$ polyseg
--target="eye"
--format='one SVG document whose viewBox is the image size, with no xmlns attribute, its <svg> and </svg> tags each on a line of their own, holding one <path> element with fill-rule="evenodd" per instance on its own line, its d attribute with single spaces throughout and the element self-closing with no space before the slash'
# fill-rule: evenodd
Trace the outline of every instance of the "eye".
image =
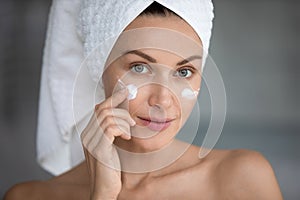
<svg viewBox="0 0 300 200">
<path fill-rule="evenodd" d="M 149 71 L 149 69 L 147 65 L 146 64 L 138 63 L 139 64 L 135 64 L 130 66 L 130 70 L 136 73 L 145 74 L 143 73 L 148 73 Z"/>
<path fill-rule="evenodd" d="M 175 76 L 177 76 L 181 78 L 188 78 L 192 76 L 193 72 L 191 69 L 185 68 L 181 68 L 183 69 L 180 69 L 175 72 Z"/>
</svg>

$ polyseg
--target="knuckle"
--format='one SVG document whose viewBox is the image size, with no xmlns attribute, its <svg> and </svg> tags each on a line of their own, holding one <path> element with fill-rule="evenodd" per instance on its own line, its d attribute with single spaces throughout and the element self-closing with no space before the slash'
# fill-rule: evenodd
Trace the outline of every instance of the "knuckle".
<svg viewBox="0 0 300 200">
<path fill-rule="evenodd" d="M 109 116 L 105 118 L 104 123 L 108 126 L 114 124 L 114 118 L 110 116 Z"/>
<path fill-rule="evenodd" d="M 110 116 L 111 111 L 109 110 L 111 109 L 103 109 L 99 111 L 99 116 Z"/>
<path fill-rule="evenodd" d="M 115 136 L 117 136 L 121 134 L 122 134 L 122 132 L 119 127 L 120 126 L 114 125 L 110 125 L 112 126 L 108 126 L 105 131 L 105 134 L 111 134 Z"/>
<path fill-rule="evenodd" d="M 106 118 L 108 123 L 111 124 L 115 124 L 115 118 L 113 116 L 109 116 Z"/>
<path fill-rule="evenodd" d="M 105 101 L 100 103 L 99 103 L 95 105 L 95 110 L 99 111 L 100 110 L 101 111 L 104 107 L 105 109 Z"/>
<path fill-rule="evenodd" d="M 107 126 L 105 130 L 105 133 L 111 132 L 115 131 L 115 127 L 111 125 L 109 126 Z"/>
<path fill-rule="evenodd" d="M 96 112 L 100 107 L 100 104 L 96 104 L 94 109 L 95 109 Z"/>
</svg>

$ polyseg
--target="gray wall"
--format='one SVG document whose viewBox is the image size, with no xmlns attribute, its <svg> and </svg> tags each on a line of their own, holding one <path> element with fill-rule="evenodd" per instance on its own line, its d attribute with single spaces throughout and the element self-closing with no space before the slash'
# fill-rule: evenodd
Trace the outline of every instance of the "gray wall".
<svg viewBox="0 0 300 200">
<path fill-rule="evenodd" d="M 295 200 L 300 198 L 300 175 L 299 171 L 300 163 L 300 148 L 297 144 L 300 140 L 300 129 L 299 125 L 300 113 L 299 105 L 300 99 L 299 37 L 300 33 L 299 16 L 300 1 L 292 0 L 259 0 L 245 1 L 233 0 L 229 1 L 219 0 L 214 0 L 216 14 L 215 25 L 211 45 L 211 55 L 218 66 L 223 77 L 228 99 L 227 116 L 223 132 L 217 144 L 217 148 L 247 148 L 262 152 L 271 163 L 275 171 L 285 199 Z M 42 52 L 45 35 L 47 18 L 50 4 L 50 0 L 29 0 L 25 1 L 0 1 L 1 24 L 0 35 L 0 134 L 1 138 L 0 143 L 0 197 L 12 185 L 19 182 L 35 179 L 46 179 L 51 176 L 43 171 L 37 164 L 35 160 L 35 139 L 39 86 Z M 208 93 L 204 87 L 201 93 L 203 99 L 200 104 L 201 108 L 205 108 L 209 102 Z M 200 145 L 205 125 L 200 127 L 199 133 L 194 142 Z"/>
</svg>

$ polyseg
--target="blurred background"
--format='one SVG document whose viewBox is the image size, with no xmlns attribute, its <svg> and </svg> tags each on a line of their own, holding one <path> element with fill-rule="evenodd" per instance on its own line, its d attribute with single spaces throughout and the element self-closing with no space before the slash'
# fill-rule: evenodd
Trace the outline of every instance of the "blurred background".
<svg viewBox="0 0 300 200">
<path fill-rule="evenodd" d="M 228 1 L 214 0 L 215 8 L 215 20 L 210 52 L 223 77 L 227 95 L 227 114 L 224 129 L 216 147 L 229 149 L 244 148 L 260 151 L 272 164 L 285 199 L 294 200 L 300 199 L 300 132 L 300 69 L 299 42 L 300 28 L 299 24 L 300 16 L 300 1 L 294 0 L 256 0 L 248 1 L 232 0 Z M 41 73 L 42 55 L 48 14 L 51 4 L 51 0 L 28 0 L 24 1 L 10 0 L 0 0 L 0 7 L 0 138 L 0 197 L 2 197 L 7 189 L 16 183 L 36 179 L 47 179 L 52 176 L 41 169 L 36 162 L 36 134 L 40 73 Z M 206 107 L 209 97 L 204 88 L 201 94 L 203 99 L 200 104 L 200 108 Z M 194 140 L 194 144 L 201 144 L 201 132 Z M 206 128 L 200 127 L 199 132 Z"/>
</svg>

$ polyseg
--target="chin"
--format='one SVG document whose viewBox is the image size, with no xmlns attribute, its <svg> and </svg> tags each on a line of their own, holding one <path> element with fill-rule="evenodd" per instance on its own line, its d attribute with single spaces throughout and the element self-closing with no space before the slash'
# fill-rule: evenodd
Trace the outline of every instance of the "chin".
<svg viewBox="0 0 300 200">
<path fill-rule="evenodd" d="M 153 138 L 142 139 L 140 138 L 132 137 L 132 141 L 135 145 L 135 148 L 134 152 L 141 153 L 151 152 L 156 151 L 163 148 L 165 146 L 171 141 L 163 141 L 161 140 L 159 141 Z"/>
<path fill-rule="evenodd" d="M 179 130 L 180 126 L 180 120 L 174 120 L 171 125 L 167 128 L 161 131 L 154 131 L 150 130 L 147 126 L 136 126 L 131 128 L 131 131 L 132 135 L 130 140 L 125 140 L 119 137 L 116 138 L 114 143 L 122 149 L 132 152 L 137 153 L 153 152 L 163 148 L 169 144 L 175 137 Z"/>
<path fill-rule="evenodd" d="M 145 152 L 150 152 L 158 150 L 163 148 L 171 142 L 175 137 L 178 130 L 179 129 L 174 127 L 170 127 L 166 129 L 153 135 L 153 136 L 145 138 L 135 137 L 133 135 L 131 141 L 133 144 L 134 149 L 137 149 L 134 151 Z"/>
</svg>

